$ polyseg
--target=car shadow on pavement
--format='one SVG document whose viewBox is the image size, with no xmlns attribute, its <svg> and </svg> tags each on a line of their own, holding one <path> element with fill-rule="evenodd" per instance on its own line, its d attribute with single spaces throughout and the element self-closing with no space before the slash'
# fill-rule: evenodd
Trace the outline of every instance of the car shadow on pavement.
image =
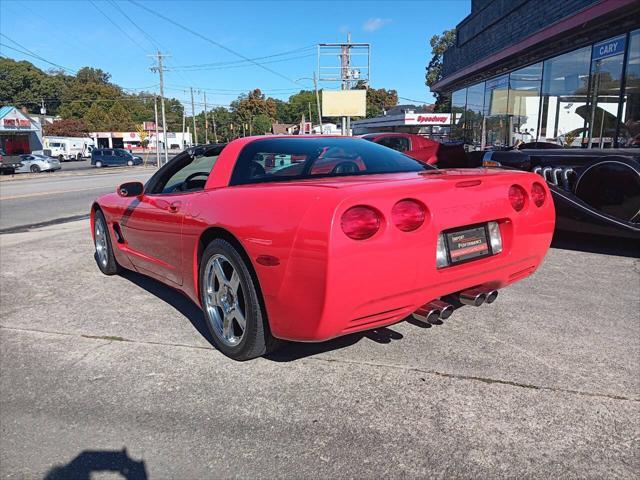
<svg viewBox="0 0 640 480">
<path fill-rule="evenodd" d="M 365 338 L 380 344 L 389 344 L 403 339 L 403 335 L 389 327 L 383 327 L 376 329 L 350 334 L 327 341 L 318 343 L 286 342 L 276 351 L 264 356 L 265 359 L 277 362 L 289 362 L 314 355 L 344 348 L 351 346 Z M 166 285 L 156 280 L 133 271 L 123 270 L 120 276 L 157 297 L 170 305 L 187 318 L 202 337 L 215 348 L 202 311 L 194 302 L 181 292 Z M 431 324 L 416 320 L 410 316 L 402 320 L 420 328 L 429 328 L 443 323 L 438 321 Z"/>
<path fill-rule="evenodd" d="M 128 270 L 123 270 L 120 274 L 121 277 L 131 282 L 172 306 L 174 308 L 190 321 L 193 326 L 208 343 L 214 346 L 210 333 L 205 323 L 204 315 L 201 309 L 189 298 L 181 292 L 142 274 Z"/>
<path fill-rule="evenodd" d="M 631 239 L 590 235 L 584 235 L 568 232 L 555 231 L 551 247 L 557 249 L 572 250 L 593 253 L 636 258 L 640 258 L 640 243 Z"/>
<path fill-rule="evenodd" d="M 69 463 L 52 467 L 44 476 L 44 480 L 89 480 L 94 477 L 94 474 L 100 472 L 108 472 L 119 473 L 121 477 L 127 480 L 144 480 L 148 479 L 145 462 L 132 459 L 125 448 L 121 450 L 84 450 L 73 459 Z"/>
</svg>

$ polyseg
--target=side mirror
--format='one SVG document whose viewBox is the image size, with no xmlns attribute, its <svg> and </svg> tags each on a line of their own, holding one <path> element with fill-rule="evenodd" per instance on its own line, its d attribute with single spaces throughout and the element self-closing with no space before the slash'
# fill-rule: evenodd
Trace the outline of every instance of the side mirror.
<svg viewBox="0 0 640 480">
<path fill-rule="evenodd" d="M 140 182 L 129 182 L 120 185 L 116 190 L 119 196 L 124 197 L 137 197 L 142 195 L 144 190 L 144 185 Z"/>
</svg>

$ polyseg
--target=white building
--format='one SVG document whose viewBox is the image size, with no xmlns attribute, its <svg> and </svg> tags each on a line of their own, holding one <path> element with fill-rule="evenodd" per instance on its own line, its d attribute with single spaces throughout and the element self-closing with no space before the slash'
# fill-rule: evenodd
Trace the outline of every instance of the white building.
<svg viewBox="0 0 640 480">
<path fill-rule="evenodd" d="M 141 140 L 139 133 L 135 131 L 131 132 L 93 132 L 89 134 L 98 148 L 121 148 L 133 151 L 142 151 Z M 171 150 L 182 150 L 192 145 L 192 138 L 190 132 L 167 132 L 166 145 Z M 154 131 L 149 131 L 146 138 L 148 144 L 146 150 L 155 151 L 156 147 L 156 137 Z M 160 143 L 160 149 L 164 148 L 165 142 L 164 134 L 160 131 L 158 135 L 158 139 Z"/>
</svg>

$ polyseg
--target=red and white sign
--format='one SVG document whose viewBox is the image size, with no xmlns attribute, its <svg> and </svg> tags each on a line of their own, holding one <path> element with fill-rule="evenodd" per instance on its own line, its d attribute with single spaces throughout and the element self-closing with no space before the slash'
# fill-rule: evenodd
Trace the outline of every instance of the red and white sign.
<svg viewBox="0 0 640 480">
<path fill-rule="evenodd" d="M 14 118 L 5 118 L 4 120 L 3 118 L 3 123 L 4 127 L 12 128 L 29 127 L 31 123 L 27 120 L 20 119 Z"/>
<path fill-rule="evenodd" d="M 405 125 L 449 125 L 451 122 L 451 113 L 425 113 L 423 114 L 405 114 Z"/>
</svg>

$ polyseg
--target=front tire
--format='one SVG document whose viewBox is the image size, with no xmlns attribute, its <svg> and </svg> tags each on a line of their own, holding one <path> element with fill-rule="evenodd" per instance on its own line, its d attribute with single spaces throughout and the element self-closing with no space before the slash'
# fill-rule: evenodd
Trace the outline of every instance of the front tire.
<svg viewBox="0 0 640 480">
<path fill-rule="evenodd" d="M 95 163 L 95 167 L 97 168 L 101 168 L 103 164 L 102 163 L 101 161 L 96 161 Z"/>
<path fill-rule="evenodd" d="M 131 167 L 135 164 L 134 163 L 132 160 L 128 160 L 127 163 L 128 166 Z"/>
<path fill-rule="evenodd" d="M 94 238 L 95 252 L 94 257 L 101 271 L 106 275 L 113 275 L 119 273 L 120 267 L 115 258 L 106 220 L 102 211 L 97 210 L 94 217 Z"/>
<path fill-rule="evenodd" d="M 261 303 L 257 284 L 242 257 L 233 245 L 222 239 L 216 239 L 207 245 L 203 253 L 199 268 L 200 298 L 207 326 L 212 336 L 215 346 L 223 353 L 234 360 L 243 361 L 264 355 L 277 347 L 277 340 L 272 337 Z"/>
<path fill-rule="evenodd" d="M 39 166 L 34 164 L 30 166 L 30 171 L 33 173 L 40 173 L 41 170 Z"/>
</svg>

